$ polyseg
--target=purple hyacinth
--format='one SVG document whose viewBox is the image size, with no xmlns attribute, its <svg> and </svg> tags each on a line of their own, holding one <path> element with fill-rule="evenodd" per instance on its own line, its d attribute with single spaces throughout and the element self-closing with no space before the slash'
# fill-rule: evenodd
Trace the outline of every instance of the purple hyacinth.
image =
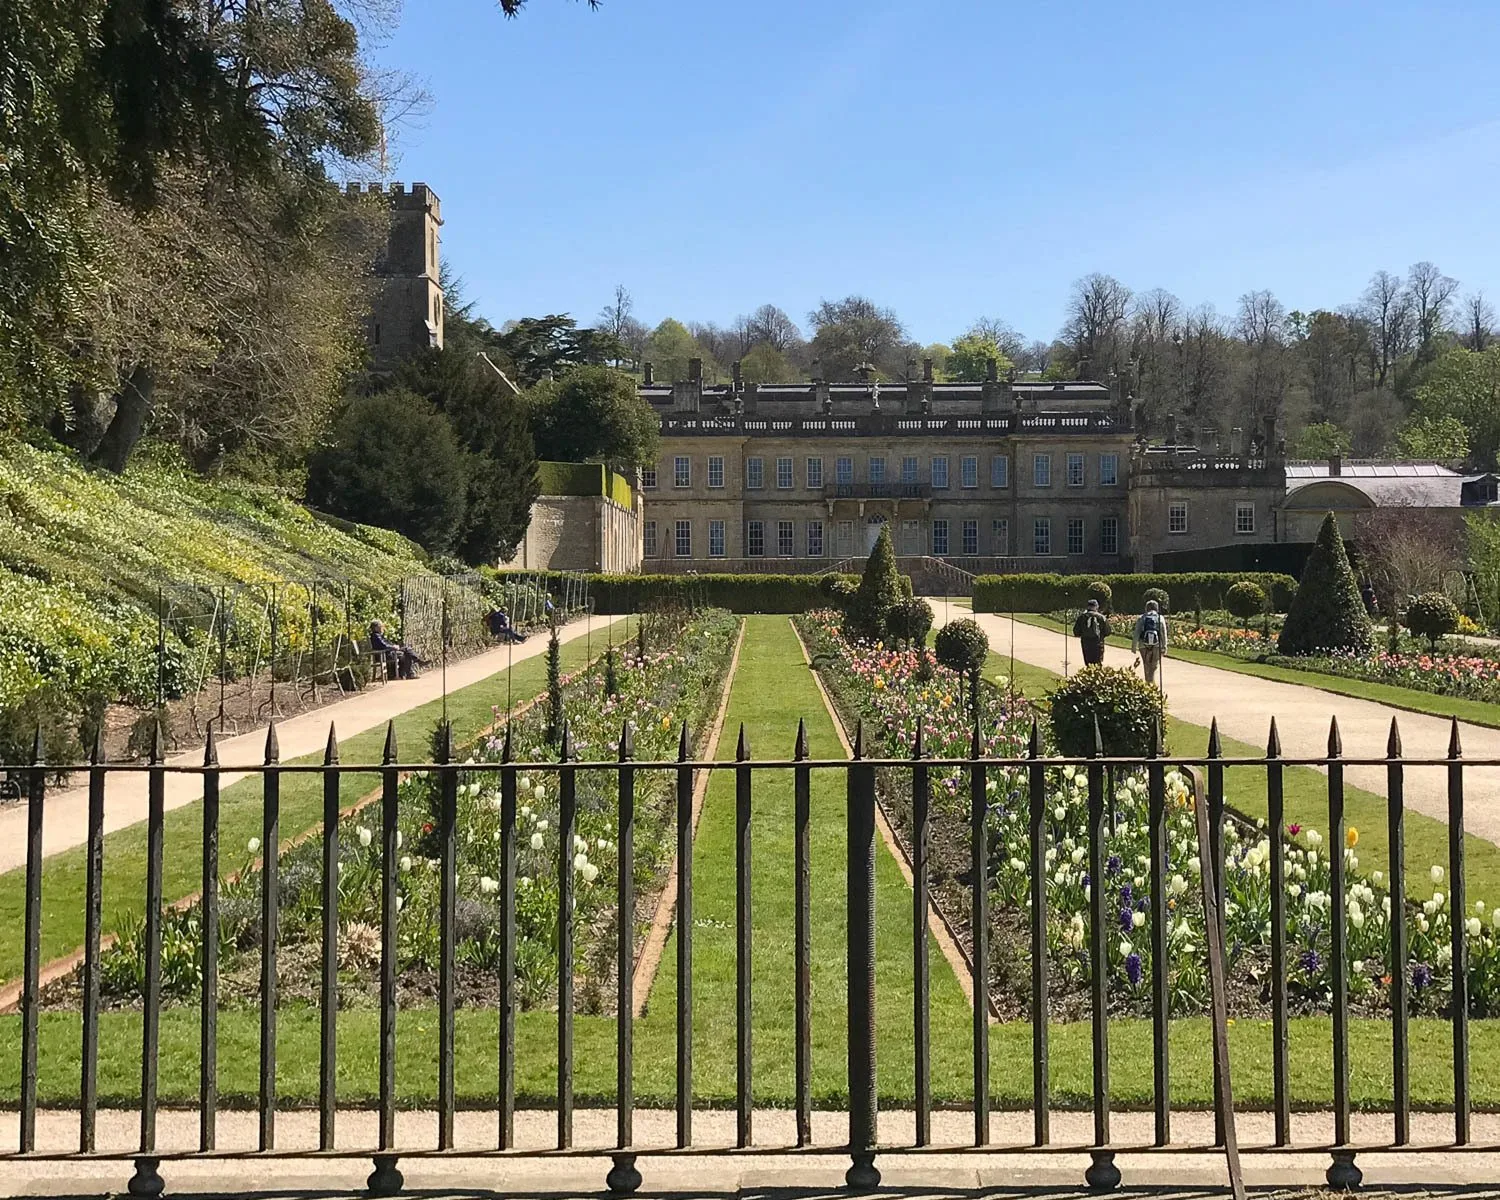
<svg viewBox="0 0 1500 1200">
<path fill-rule="evenodd" d="M 1106 869 L 1107 876 L 1113 877 L 1119 874 L 1122 868 L 1122 859 L 1117 855 L 1112 853 L 1107 860 Z"/>
<path fill-rule="evenodd" d="M 1082 884 L 1085 889 L 1089 888 L 1091 884 L 1091 879 L 1089 873 L 1085 872 L 1082 877 Z"/>
<path fill-rule="evenodd" d="M 1133 909 L 1128 906 L 1120 908 L 1119 917 L 1119 924 L 1122 931 L 1129 932 L 1133 929 Z"/>
<path fill-rule="evenodd" d="M 1120 892 L 1120 902 L 1123 908 L 1131 908 L 1134 902 L 1133 895 L 1133 887 L 1131 881 L 1126 881 L 1122 886 Z"/>
<path fill-rule="evenodd" d="M 1432 985 L 1432 973 L 1430 967 L 1423 963 L 1416 963 L 1412 971 L 1412 985 L 1418 992 Z"/>
<path fill-rule="evenodd" d="M 1306 975 L 1315 975 L 1321 968 L 1321 959 L 1316 950 L 1310 948 L 1302 953 L 1299 960 L 1300 966 Z"/>
<path fill-rule="evenodd" d="M 1142 962 L 1140 954 L 1133 952 L 1126 957 L 1124 965 L 1126 974 L 1131 986 L 1139 986 L 1142 978 Z"/>
</svg>

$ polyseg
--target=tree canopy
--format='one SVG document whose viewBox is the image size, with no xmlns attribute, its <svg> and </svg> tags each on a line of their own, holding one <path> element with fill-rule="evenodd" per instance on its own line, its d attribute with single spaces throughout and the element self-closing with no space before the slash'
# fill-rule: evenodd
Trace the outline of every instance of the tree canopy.
<svg viewBox="0 0 1500 1200">
<path fill-rule="evenodd" d="M 654 463 L 659 446 L 659 417 L 639 396 L 633 378 L 606 367 L 579 367 L 561 378 L 538 385 L 528 395 L 529 416 L 539 458 L 555 461 L 601 461 L 621 471 Z"/>
<path fill-rule="evenodd" d="M 986 379 L 989 361 L 996 361 L 998 377 L 1003 378 L 1015 365 L 992 335 L 977 331 L 972 331 L 954 340 L 944 368 L 947 377 L 956 381 L 980 382 Z"/>
</svg>

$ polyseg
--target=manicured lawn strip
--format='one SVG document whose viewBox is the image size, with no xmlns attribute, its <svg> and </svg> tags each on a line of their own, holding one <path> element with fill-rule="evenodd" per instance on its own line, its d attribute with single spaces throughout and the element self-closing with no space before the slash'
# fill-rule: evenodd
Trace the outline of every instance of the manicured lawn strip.
<svg viewBox="0 0 1500 1200">
<path fill-rule="evenodd" d="M 319 1029 L 316 1010 L 300 1005 L 280 1010 L 278 1025 L 278 1092 L 283 1109 L 314 1107 L 318 1097 Z M 497 1021 L 494 1011 L 464 1010 L 457 1013 L 455 1069 L 458 1105 L 478 1109 L 496 1104 Z M 349 1010 L 339 1016 L 338 1099 L 344 1107 L 371 1107 L 378 1098 L 378 1014 L 372 1010 Z M 399 1104 L 406 1109 L 436 1105 L 436 1010 L 405 1010 L 398 1015 L 397 1078 Z M 258 1017 L 254 1011 L 233 1010 L 219 1014 L 219 1090 L 225 1108 L 254 1108 L 258 1091 Z M 133 1107 L 139 1100 L 140 1015 L 113 1011 L 101 1017 L 100 1100 L 107 1107 Z M 77 1104 L 80 1022 L 75 1014 L 47 1012 L 40 1017 L 39 1100 L 50 1107 Z M 167 1106 L 195 1106 L 198 1093 L 198 1009 L 183 1006 L 162 1013 L 160 1095 Z M 1151 1104 L 1153 1051 L 1149 1021 L 1119 1018 L 1110 1022 L 1112 1099 L 1119 1108 L 1146 1108 Z M 1321 1017 L 1290 1021 L 1291 1096 L 1298 1107 L 1327 1107 L 1331 1102 L 1331 1020 Z M 522 1013 L 517 1033 L 517 1097 L 523 1107 L 549 1106 L 555 1099 L 555 1013 Z M 1390 1024 L 1359 1019 L 1350 1022 L 1352 1103 L 1367 1110 L 1389 1109 L 1391 1092 Z M 1451 1105 L 1451 1028 L 1435 1018 L 1411 1020 L 1411 1089 L 1415 1106 L 1437 1108 Z M 1243 1109 L 1269 1109 L 1273 1100 L 1269 1021 L 1238 1020 L 1229 1030 L 1236 1104 Z M 1050 1078 L 1055 1108 L 1086 1109 L 1091 1097 L 1090 1025 L 1085 1021 L 1050 1026 Z M 578 1016 L 575 1027 L 575 1089 L 580 1104 L 607 1104 L 614 1099 L 614 1024 L 612 1018 Z M 1031 1027 L 1023 1022 L 990 1026 L 992 1098 L 1001 1108 L 1026 1109 L 1031 1101 Z M 653 1017 L 637 1022 L 635 1085 L 639 1105 L 664 1108 L 674 1102 L 675 1056 L 671 1021 Z M 1212 1078 L 1203 1057 L 1210 1035 L 1206 1017 L 1173 1021 L 1171 1075 L 1174 1107 L 1208 1107 Z M 881 1104 L 911 1105 L 910 1039 L 895 1028 L 909 1022 L 909 1012 L 881 988 L 877 1061 Z M 842 1034 L 830 1045 L 827 1031 L 843 1013 L 829 996 L 813 1057 L 813 1102 L 822 1109 L 847 1104 Z M 936 1103 L 966 1105 L 971 1097 L 967 1071 L 967 1031 L 944 1026 L 940 1040 L 935 1021 L 933 1096 Z M 1470 1023 L 1473 1102 L 1477 1109 L 1500 1110 L 1500 1021 L 1479 1019 Z M 701 1106 L 723 1107 L 734 1103 L 733 1022 L 711 1031 L 727 1052 L 695 1059 L 695 1097 Z M 13 1109 L 18 1102 L 20 1018 L 0 1017 L 0 1105 Z M 756 1105 L 786 1108 L 793 1103 L 790 1049 L 783 1069 L 756 1069 Z M 757 1034 L 787 987 L 757 994 Z M 695 1039 L 695 1056 L 708 1047 Z"/>
<path fill-rule="evenodd" d="M 46 859 L 43 871 L 41 949 L 43 962 L 68 954 L 83 945 L 87 851 L 82 844 Z M 141 822 L 105 836 L 102 930 L 114 933 L 143 916 L 147 823 Z M 166 813 L 164 827 L 164 894 L 169 902 L 196 893 L 201 883 L 202 805 L 196 801 Z M 226 875 L 248 864 L 247 842 L 261 833 L 261 779 L 253 776 L 223 789 L 221 796 L 221 868 Z M 23 968 L 24 868 L 0 874 L 0 982 L 18 977 Z M 459 741 L 472 739 L 493 722 L 493 707 L 507 699 L 506 670 L 448 696 L 448 712 Z M 292 838 L 322 821 L 321 777 L 310 773 L 285 774 L 281 780 L 281 827 L 284 840 Z M 428 737 L 442 714 L 440 698 L 395 717 L 398 744 L 406 761 L 428 759 Z M 386 735 L 382 725 L 340 742 L 341 761 L 354 764 L 379 763 Z M 545 690 L 545 654 L 515 664 L 512 692 L 517 705 Z M 602 653 L 601 636 L 588 643 L 578 638 L 561 646 L 564 672 L 584 666 L 590 648 Z M 346 806 L 378 786 L 378 775 L 351 774 L 343 777 L 342 793 Z M 321 762 L 321 754 L 289 761 Z M 627 637 L 623 628 L 616 628 L 616 643 Z"/>
<path fill-rule="evenodd" d="M 1447 718 L 1456 717 L 1461 721 L 1500 729 L 1500 706 L 1488 702 L 1459 697 L 1450 697 L 1395 685 L 1349 678 L 1315 671 L 1247 661 L 1222 653 L 1171 646 L 1168 651 L 1171 658 L 1275 681 L 1299 685 L 1374 702 L 1409 711 Z M 1061 630 L 1063 625 L 1047 616 L 1035 614 L 1015 614 L 1018 621 L 1040 627 Z M 1109 644 L 1129 648 L 1130 640 L 1122 636 L 1110 636 Z"/>
<path fill-rule="evenodd" d="M 1408 808 L 1405 815 L 1407 896 L 1418 903 L 1430 898 L 1434 889 L 1427 867 L 1448 864 L 1448 828 L 1446 823 Z M 1388 871 L 1387 802 L 1385 797 L 1345 784 L 1346 824 L 1358 829 L 1358 855 L 1361 872 Z M 1327 776 L 1310 767 L 1288 767 L 1283 770 L 1286 820 L 1327 832 Z M 1483 899 L 1488 906 L 1500 900 L 1500 846 L 1469 833 L 1465 839 L 1468 900 Z M 1238 766 L 1225 771 L 1226 800 L 1231 806 L 1254 819 L 1267 816 L 1265 769 Z M 1204 755 L 1210 730 L 1168 715 L 1167 746 L 1178 754 Z M 1041 697 L 1053 688 L 1060 677 L 1056 673 L 1016 660 L 1015 681 L 1019 690 L 1032 697 Z M 1226 757 L 1262 757 L 1266 749 L 1221 736 L 1221 750 Z M 1010 658 L 992 651 L 986 663 L 986 677 L 1009 673 Z"/>
<path fill-rule="evenodd" d="M 753 1070 L 755 1098 L 790 1100 L 794 1087 L 794 797 L 791 771 L 756 773 L 752 800 Z M 735 789 L 733 772 L 716 772 L 705 799 L 694 850 L 694 1067 L 702 1094 L 728 1100 L 735 1092 Z M 787 616 L 750 616 L 718 754 L 732 760 L 743 721 L 753 757 L 791 757 L 799 718 L 805 718 L 812 758 L 841 757 L 837 734 Z M 813 772 L 811 797 L 812 1045 L 814 1067 L 826 1095 L 836 1097 L 846 1087 L 846 804 L 843 772 Z M 876 853 L 876 919 L 877 1031 L 883 1051 L 882 1087 L 900 1096 L 913 1094 L 911 893 L 890 853 L 882 845 Z M 929 945 L 933 1074 L 952 1097 L 968 1096 L 971 1012 L 954 975 L 935 945 Z M 676 931 L 665 949 L 644 1024 L 661 1042 L 665 1070 L 672 1070 L 676 998 Z"/>
</svg>

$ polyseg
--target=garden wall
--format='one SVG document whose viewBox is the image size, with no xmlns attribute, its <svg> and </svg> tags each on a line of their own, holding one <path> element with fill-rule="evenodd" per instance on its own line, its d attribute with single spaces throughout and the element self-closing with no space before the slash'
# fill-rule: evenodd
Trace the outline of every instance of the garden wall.
<svg viewBox="0 0 1500 1200">
<path fill-rule="evenodd" d="M 673 575 L 628 574 L 585 574 L 595 613 L 610 615 L 634 613 L 663 604 L 718 607 L 737 613 L 794 614 L 829 606 L 833 601 L 832 586 L 835 579 L 847 579 L 858 585 L 858 575 L 695 574 Z M 553 577 L 529 575 L 551 587 Z"/>
</svg>

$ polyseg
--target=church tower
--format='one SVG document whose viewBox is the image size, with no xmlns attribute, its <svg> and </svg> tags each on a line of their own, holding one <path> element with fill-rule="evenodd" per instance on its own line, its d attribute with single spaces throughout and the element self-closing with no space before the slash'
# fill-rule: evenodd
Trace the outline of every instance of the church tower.
<svg viewBox="0 0 1500 1200">
<path fill-rule="evenodd" d="M 367 333 L 372 370 L 387 371 L 423 350 L 443 347 L 443 294 L 439 279 L 439 230 L 442 223 L 439 198 L 424 182 L 413 183 L 409 191 L 399 181 L 389 184 L 390 224 L 386 251 L 376 265 L 377 286 Z M 370 183 L 368 191 L 377 194 L 386 190 L 381 183 Z M 354 193 L 359 185 L 351 184 L 349 190 Z"/>
</svg>

